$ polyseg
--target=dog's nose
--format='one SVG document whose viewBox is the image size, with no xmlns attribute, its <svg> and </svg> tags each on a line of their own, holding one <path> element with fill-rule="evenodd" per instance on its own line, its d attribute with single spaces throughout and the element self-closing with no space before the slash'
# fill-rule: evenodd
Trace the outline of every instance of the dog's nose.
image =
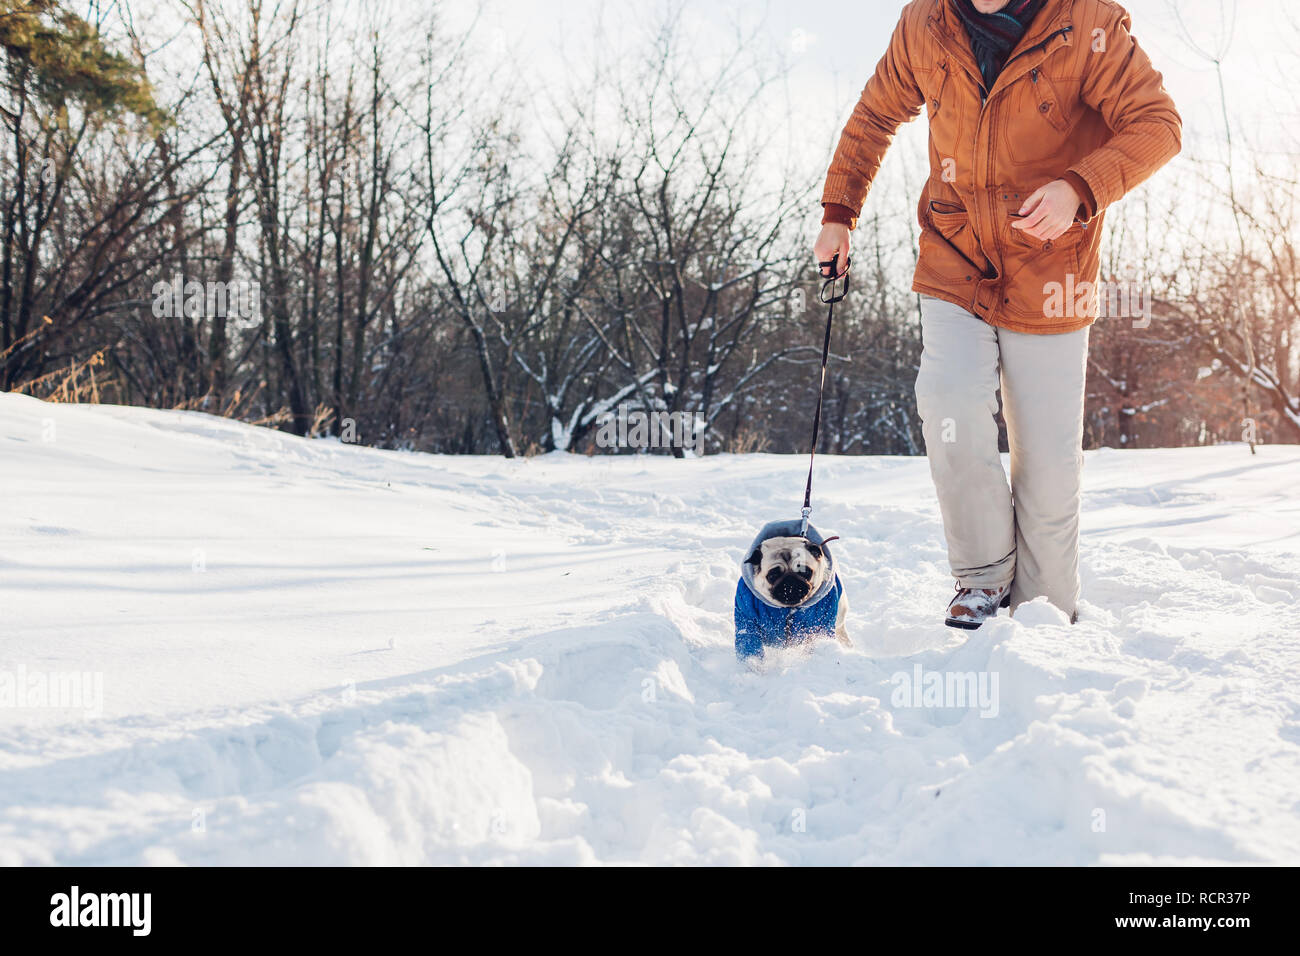
<svg viewBox="0 0 1300 956">
<path fill-rule="evenodd" d="M 797 576 L 791 574 L 783 577 L 773 588 L 773 595 L 780 603 L 790 606 L 797 605 L 807 596 L 809 589 L 809 584 Z"/>
</svg>

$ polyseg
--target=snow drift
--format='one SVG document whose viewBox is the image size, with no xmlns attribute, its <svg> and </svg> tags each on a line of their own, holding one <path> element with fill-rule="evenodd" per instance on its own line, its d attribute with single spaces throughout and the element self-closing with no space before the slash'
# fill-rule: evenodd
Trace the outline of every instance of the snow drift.
<svg viewBox="0 0 1300 956">
<path fill-rule="evenodd" d="M 1300 447 L 1090 452 L 1085 470 L 1084 605 L 1076 627 L 1044 603 L 966 634 L 939 623 L 950 592 L 939 523 L 924 459 L 820 458 L 816 525 L 838 536 L 837 567 L 851 600 L 849 651 L 830 640 L 750 674 L 734 660 L 730 610 L 740 552 L 762 522 L 797 511 L 803 464 L 795 457 L 587 458 L 559 454 L 525 461 L 427 456 L 308 441 L 195 413 L 52 405 L 0 394 L 0 862 L 29 864 L 556 863 L 878 864 L 1300 862 L 1300 494 Z"/>
</svg>

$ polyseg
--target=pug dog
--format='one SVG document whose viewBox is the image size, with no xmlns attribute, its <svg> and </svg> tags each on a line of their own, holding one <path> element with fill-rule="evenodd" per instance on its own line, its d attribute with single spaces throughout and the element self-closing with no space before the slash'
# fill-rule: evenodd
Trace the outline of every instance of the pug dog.
<svg viewBox="0 0 1300 956">
<path fill-rule="evenodd" d="M 755 566 L 751 586 L 763 597 L 782 608 L 801 609 L 797 617 L 807 623 L 801 625 L 809 630 L 818 630 L 828 622 L 829 615 L 807 613 L 824 601 L 836 601 L 833 622 L 833 634 L 844 647 L 852 646 L 846 627 L 848 601 L 838 584 L 812 603 L 805 606 L 809 599 L 817 596 L 833 573 L 824 546 L 838 537 L 825 538 L 821 545 L 799 536 L 782 536 L 766 539 L 751 553 L 746 563 Z"/>
</svg>

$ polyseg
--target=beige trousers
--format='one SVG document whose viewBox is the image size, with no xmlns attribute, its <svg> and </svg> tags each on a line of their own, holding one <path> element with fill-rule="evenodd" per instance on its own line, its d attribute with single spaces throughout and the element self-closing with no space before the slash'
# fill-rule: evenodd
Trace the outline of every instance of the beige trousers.
<svg viewBox="0 0 1300 956">
<path fill-rule="evenodd" d="M 923 351 L 915 392 L 932 474 L 940 506 L 952 572 L 961 587 L 995 588 L 1010 583 L 1012 608 L 1042 594 L 1073 619 L 1080 594 L 1078 551 L 1083 414 L 1089 329 L 1062 334 L 1029 335 L 990 326 L 958 306 L 930 296 L 921 295 Z M 999 382 L 1009 434 L 1010 487 L 1000 459 L 995 417 Z"/>
</svg>

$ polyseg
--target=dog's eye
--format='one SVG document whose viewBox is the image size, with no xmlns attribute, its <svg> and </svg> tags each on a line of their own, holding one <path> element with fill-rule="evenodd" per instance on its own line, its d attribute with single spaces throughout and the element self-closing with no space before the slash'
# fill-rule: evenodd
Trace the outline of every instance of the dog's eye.
<svg viewBox="0 0 1300 956">
<path fill-rule="evenodd" d="M 780 568 L 773 568 L 767 573 L 766 578 L 769 583 L 774 584 L 780 579 L 783 573 Z"/>
<path fill-rule="evenodd" d="M 818 545 L 809 544 L 807 547 L 808 553 L 814 558 L 821 558 L 823 554 L 821 549 Z"/>
<path fill-rule="evenodd" d="M 812 575 L 812 569 L 806 568 L 798 572 L 799 576 L 805 580 L 809 580 Z"/>
</svg>

